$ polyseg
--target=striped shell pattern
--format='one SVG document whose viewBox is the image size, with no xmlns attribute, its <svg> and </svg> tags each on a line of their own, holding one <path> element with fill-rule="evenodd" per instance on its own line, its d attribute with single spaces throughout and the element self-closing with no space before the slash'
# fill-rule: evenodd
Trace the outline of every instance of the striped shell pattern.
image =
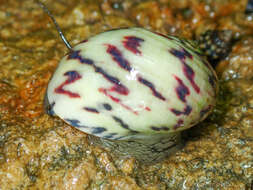
<svg viewBox="0 0 253 190">
<path fill-rule="evenodd" d="M 48 86 L 47 93 L 48 102 L 51 108 L 51 113 L 57 115 L 69 124 L 89 134 L 113 140 L 130 139 L 139 135 L 145 138 L 145 135 L 171 133 L 189 128 L 205 118 L 211 110 L 215 103 L 215 98 L 217 90 L 217 78 L 215 73 L 211 67 L 200 54 L 187 42 L 178 38 L 170 36 L 166 36 L 143 29 L 139 28 L 130 28 L 128 29 L 118 29 L 102 33 L 90 38 L 74 47 L 72 51 L 65 56 L 61 61 L 52 78 Z"/>
</svg>

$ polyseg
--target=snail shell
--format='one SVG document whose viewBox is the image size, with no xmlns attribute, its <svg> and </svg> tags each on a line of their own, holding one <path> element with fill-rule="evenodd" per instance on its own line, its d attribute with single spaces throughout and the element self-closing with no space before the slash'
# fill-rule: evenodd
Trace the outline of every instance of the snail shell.
<svg viewBox="0 0 253 190">
<path fill-rule="evenodd" d="M 196 48 L 186 41 L 172 36 L 166 36 L 140 28 L 129 28 L 109 31 L 99 34 L 88 39 L 75 46 L 61 61 L 49 83 L 46 95 L 46 100 L 49 106 L 48 113 L 56 115 L 72 126 L 86 133 L 109 140 L 125 142 L 137 142 L 141 152 L 145 148 L 145 144 L 156 144 L 163 139 L 178 139 L 175 135 L 203 120 L 213 108 L 217 91 L 217 77 L 213 69 Z M 132 143 L 130 155 L 134 155 L 136 144 Z M 174 140 L 172 144 L 180 141 Z"/>
</svg>

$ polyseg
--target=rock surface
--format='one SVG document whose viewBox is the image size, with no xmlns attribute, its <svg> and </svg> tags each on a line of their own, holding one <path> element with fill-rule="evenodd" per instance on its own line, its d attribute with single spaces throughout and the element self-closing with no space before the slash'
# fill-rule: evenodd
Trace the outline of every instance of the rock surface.
<svg viewBox="0 0 253 190">
<path fill-rule="evenodd" d="M 43 1 L 52 11 L 71 44 L 76 44 L 90 36 L 112 28 L 131 26 L 140 26 L 167 34 L 176 34 L 190 39 L 208 29 L 230 29 L 238 39 L 227 58 L 218 63 L 217 68 L 220 78 L 220 94 L 215 110 L 206 120 L 185 133 L 186 144 L 184 148 L 162 162 L 152 165 L 144 165 L 131 158 L 121 158 L 111 152 L 89 144 L 85 133 L 80 132 L 57 118 L 50 117 L 45 114 L 43 108 L 43 100 L 47 84 L 59 61 L 67 52 L 54 27 L 45 13 L 32 1 L 2 0 L 0 4 L 0 115 L 0 190 L 17 189 L 101 189 L 105 190 L 118 189 L 134 190 L 143 189 L 151 190 L 170 189 L 234 189 L 243 190 L 252 188 L 253 174 L 253 79 L 252 45 L 253 25 L 250 15 L 245 15 L 244 11 L 247 4 L 247 0 L 217 0 L 211 1 L 191 0 L 175 1 L 177 0 L 141 1 L 100 0 L 94 1 Z"/>
</svg>

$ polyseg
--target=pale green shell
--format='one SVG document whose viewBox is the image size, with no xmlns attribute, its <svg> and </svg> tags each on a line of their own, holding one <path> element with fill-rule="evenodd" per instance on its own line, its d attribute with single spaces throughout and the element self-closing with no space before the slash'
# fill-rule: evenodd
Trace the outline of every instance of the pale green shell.
<svg viewBox="0 0 253 190">
<path fill-rule="evenodd" d="M 172 133 L 183 130 L 192 126 L 204 119 L 210 112 L 215 103 L 215 98 L 217 90 L 217 78 L 215 72 L 200 54 L 188 43 L 175 37 L 168 37 L 139 28 L 130 28 L 114 30 L 102 33 L 90 38 L 74 47 L 72 51 L 62 59 L 48 86 L 47 93 L 48 102 L 51 106 L 50 112 L 58 116 L 68 123 L 89 134 L 110 139 L 130 139 L 134 137 L 138 137 L 145 138 L 147 134 Z"/>
</svg>

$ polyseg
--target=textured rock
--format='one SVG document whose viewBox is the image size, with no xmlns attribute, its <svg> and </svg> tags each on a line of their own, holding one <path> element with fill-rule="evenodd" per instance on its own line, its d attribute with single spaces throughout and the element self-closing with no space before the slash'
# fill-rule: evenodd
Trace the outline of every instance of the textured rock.
<svg viewBox="0 0 253 190">
<path fill-rule="evenodd" d="M 0 188 L 5 190 L 12 189 L 134 189 L 235 189 L 243 190 L 250 189 L 253 177 L 253 142 L 252 125 L 253 111 L 252 79 L 246 74 L 242 74 L 245 66 L 249 70 L 250 62 L 236 62 L 240 69 L 232 72 L 240 72 L 234 78 L 224 72 L 220 85 L 221 87 L 218 101 L 213 113 L 208 119 L 185 133 L 186 145 L 182 150 L 162 162 L 152 165 L 144 166 L 140 163 L 133 160 L 128 162 L 128 158 L 121 158 L 109 151 L 88 144 L 86 134 L 78 131 L 56 118 L 48 117 L 43 110 L 43 99 L 48 82 L 60 60 L 67 51 L 47 16 L 31 1 L 22 1 L 10 0 L 0 2 L 0 17 L 1 21 L 0 42 L 0 181 Z M 163 14 L 149 15 L 150 19 L 146 20 L 142 17 L 144 26 L 164 33 L 173 26 L 178 34 L 193 36 L 203 23 L 208 23 L 229 29 L 242 35 L 253 33 L 251 26 L 244 16 L 239 18 L 245 22 L 240 24 L 234 18 L 243 14 L 247 1 L 228 0 L 224 1 L 216 0 L 209 4 L 210 8 L 208 12 L 202 0 L 185 1 L 180 5 L 176 6 L 177 1 L 160 0 L 162 1 L 149 1 L 149 10 L 153 13 L 158 12 Z M 135 8 L 143 4 L 130 1 L 120 1 L 123 11 L 115 10 L 111 6 L 117 1 L 99 1 L 103 11 L 104 21 L 100 15 L 89 20 L 93 22 L 77 25 L 73 17 L 73 12 L 81 2 L 86 6 L 87 1 L 48 1 L 44 1 L 53 12 L 67 37 L 74 44 L 90 36 L 102 32 L 107 27 L 130 26 L 137 21 L 132 17 L 134 13 L 137 19 L 141 13 L 134 12 Z M 243 59 L 248 56 L 248 52 L 234 46 L 232 55 L 237 55 Z M 193 12 L 193 17 L 182 17 L 180 9 L 188 6 Z M 230 70 L 233 64 L 229 61 L 220 71 Z M 215 17 L 209 17 L 210 12 L 214 12 Z M 151 21 L 159 24 L 151 26 Z M 152 10 L 154 3 L 158 6 Z M 245 36 L 239 43 L 244 39 L 251 39 Z M 252 45 L 246 45 L 247 49 Z M 169 7 L 168 2 L 172 2 Z"/>
</svg>

